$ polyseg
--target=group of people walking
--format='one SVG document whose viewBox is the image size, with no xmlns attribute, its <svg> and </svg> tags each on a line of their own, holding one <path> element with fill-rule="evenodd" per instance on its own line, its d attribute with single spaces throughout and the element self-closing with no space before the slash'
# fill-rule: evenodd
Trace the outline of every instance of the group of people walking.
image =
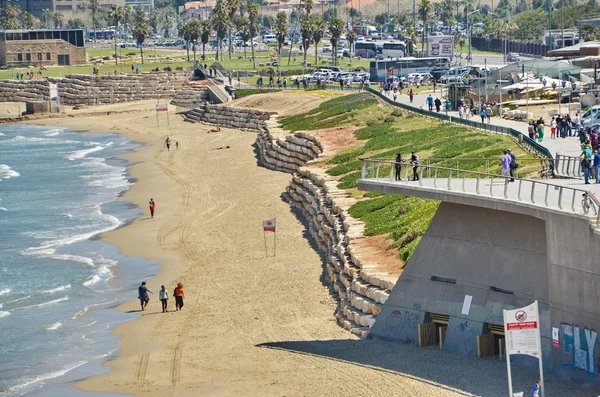
<svg viewBox="0 0 600 397">
<path fill-rule="evenodd" d="M 138 288 L 138 298 L 140 301 L 141 307 L 141 311 L 145 311 L 150 299 L 148 293 L 155 294 L 146 287 L 146 283 L 144 280 Z M 173 291 L 173 296 L 175 299 L 176 312 L 182 309 L 184 305 L 184 289 L 183 284 L 179 281 Z M 158 292 L 159 296 L 159 300 L 162 306 L 162 313 L 168 312 L 168 305 L 169 295 L 166 288 L 163 284 Z"/>
<path fill-rule="evenodd" d="M 552 117 L 551 124 L 551 139 L 555 139 L 556 137 L 565 138 L 568 136 L 574 136 L 579 135 L 582 129 L 582 125 L 578 114 L 573 118 L 568 114 L 566 115 L 559 115 L 555 117 Z"/>
</svg>

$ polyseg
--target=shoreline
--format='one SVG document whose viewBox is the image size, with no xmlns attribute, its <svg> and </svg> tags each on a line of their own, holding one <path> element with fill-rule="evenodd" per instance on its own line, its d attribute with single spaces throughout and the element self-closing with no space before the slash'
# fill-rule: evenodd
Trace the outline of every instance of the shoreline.
<svg viewBox="0 0 600 397">
<path fill-rule="evenodd" d="M 151 262 L 159 262 L 159 271 L 150 279 L 145 280 L 156 295 L 160 287 L 156 280 L 168 280 L 167 289 L 183 271 L 178 258 L 159 247 L 156 243 L 156 234 L 178 210 L 179 206 L 175 204 L 161 205 L 166 191 L 176 190 L 177 186 L 151 161 L 162 146 L 162 141 L 149 135 L 133 133 L 124 128 L 115 128 L 117 123 L 109 128 L 92 125 L 88 119 L 94 115 L 85 115 L 80 118 L 52 118 L 23 121 L 18 124 L 53 126 L 67 128 L 72 131 L 93 135 L 99 133 L 116 133 L 140 145 L 139 147 L 117 157 L 130 163 L 127 167 L 127 179 L 131 184 L 130 188 L 121 192 L 115 197 L 115 201 L 127 201 L 140 209 L 143 213 L 137 218 L 127 221 L 112 230 L 94 236 L 91 240 L 101 240 L 116 247 L 124 257 L 139 257 Z M 110 333 L 118 337 L 118 342 L 116 359 L 109 359 L 100 364 L 111 372 L 118 370 L 118 365 L 111 364 L 119 361 L 127 350 L 127 346 L 139 343 L 139 333 L 126 332 L 134 322 L 141 327 L 145 326 L 144 315 L 131 319 L 114 327 Z M 151 196 L 158 204 L 151 232 L 145 234 L 141 231 L 148 231 L 143 221 L 150 220 L 147 204 Z M 99 388 L 84 385 L 95 377 L 107 373 L 105 371 L 72 384 L 71 387 L 85 392 L 104 392 Z M 122 313 L 139 311 L 139 300 L 134 298 L 113 308 Z M 150 192 L 155 184 L 160 184 L 162 192 Z M 106 120 L 106 113 L 96 116 Z M 154 302 L 156 296 L 151 295 L 151 306 Z M 133 297 L 138 291 L 131 291 Z"/>
</svg>

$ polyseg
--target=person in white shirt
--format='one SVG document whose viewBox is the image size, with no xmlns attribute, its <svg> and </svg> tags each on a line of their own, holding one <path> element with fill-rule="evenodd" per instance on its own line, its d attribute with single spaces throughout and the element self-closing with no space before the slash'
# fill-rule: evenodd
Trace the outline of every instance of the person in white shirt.
<svg viewBox="0 0 600 397">
<path fill-rule="evenodd" d="M 161 301 L 162 305 L 162 312 L 164 313 L 168 311 L 167 309 L 168 297 L 168 292 L 166 289 L 164 285 L 163 286 L 162 284 L 161 289 L 159 292 L 159 300 Z"/>
</svg>

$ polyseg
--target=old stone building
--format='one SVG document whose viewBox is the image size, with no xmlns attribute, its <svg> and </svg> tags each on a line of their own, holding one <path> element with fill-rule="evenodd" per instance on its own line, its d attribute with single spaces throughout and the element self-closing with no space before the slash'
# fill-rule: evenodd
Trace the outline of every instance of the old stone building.
<svg viewBox="0 0 600 397">
<path fill-rule="evenodd" d="M 76 30 L 14 30 L 0 31 L 0 65 L 12 66 L 25 65 L 29 64 L 34 65 L 71 65 L 82 64 L 86 62 L 86 53 L 84 45 L 84 37 L 83 30 L 78 29 Z"/>
</svg>

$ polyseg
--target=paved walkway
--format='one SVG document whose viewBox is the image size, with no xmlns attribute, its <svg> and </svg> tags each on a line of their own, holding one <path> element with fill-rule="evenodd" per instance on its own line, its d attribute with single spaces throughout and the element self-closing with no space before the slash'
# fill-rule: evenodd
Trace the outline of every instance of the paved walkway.
<svg viewBox="0 0 600 397">
<path fill-rule="evenodd" d="M 573 137 L 554 139 L 550 139 L 550 134 L 549 127 L 546 127 L 546 138 L 540 144 L 547 148 L 554 157 L 557 153 L 572 156 L 577 156 L 581 153 L 581 149 L 579 145 L 579 138 Z M 493 117 L 490 124 L 499 126 L 512 128 L 524 134 L 528 134 L 527 125 L 524 121 L 508 120 L 497 117 Z M 416 94 L 414 98 L 412 106 L 418 108 L 427 109 L 426 99 L 429 94 Z M 410 106 L 409 98 L 405 89 L 403 94 L 398 96 L 397 101 Z M 457 111 L 449 111 L 448 115 L 459 118 Z M 432 95 L 434 99 L 441 93 L 438 88 L 437 92 Z M 480 121 L 480 117 L 476 116 L 471 119 L 475 121 Z"/>
</svg>

